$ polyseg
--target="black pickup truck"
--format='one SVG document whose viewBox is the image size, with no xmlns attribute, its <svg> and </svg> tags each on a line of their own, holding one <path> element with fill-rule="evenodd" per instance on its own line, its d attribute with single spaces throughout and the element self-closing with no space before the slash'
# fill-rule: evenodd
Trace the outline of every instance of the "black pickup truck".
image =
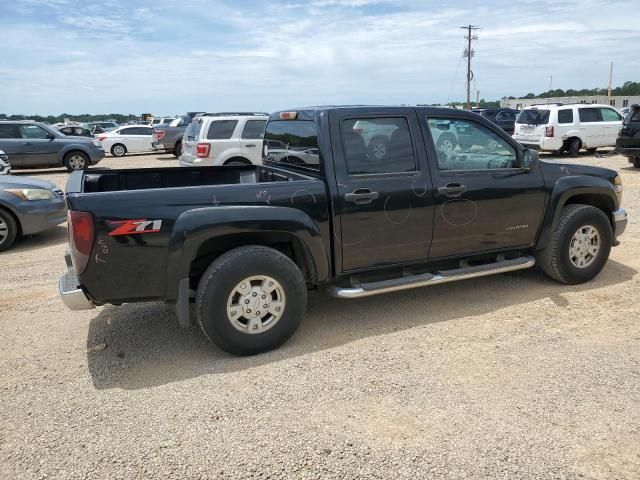
<svg viewBox="0 0 640 480">
<path fill-rule="evenodd" d="M 207 337 L 221 348 L 235 354 L 252 354 L 275 348 L 293 334 L 304 316 L 308 290 L 321 287 L 338 298 L 356 298 L 539 266 L 549 277 L 570 284 L 588 281 L 599 273 L 627 223 L 627 214 L 620 206 L 623 187 L 615 170 L 539 161 L 537 152 L 525 149 L 498 127 L 472 112 L 416 107 L 335 107 L 301 109 L 272 113 L 266 127 L 262 166 L 102 170 L 72 173 L 67 185 L 70 237 L 67 272 L 60 280 L 60 295 L 70 309 L 85 309 L 97 305 L 156 300 L 174 303 L 179 324 L 190 326 L 189 303 L 195 303 L 197 321 Z M 446 152 L 436 148 L 434 138 L 453 128 L 473 131 L 475 142 Z M 370 141 L 378 141 L 385 136 L 384 151 L 368 149 Z M 311 152 L 301 158 L 299 151 Z"/>
</svg>

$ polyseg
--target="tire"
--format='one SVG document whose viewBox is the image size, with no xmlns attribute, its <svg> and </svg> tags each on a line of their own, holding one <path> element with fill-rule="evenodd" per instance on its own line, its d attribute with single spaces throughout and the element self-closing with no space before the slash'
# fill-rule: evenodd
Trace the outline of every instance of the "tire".
<svg viewBox="0 0 640 480">
<path fill-rule="evenodd" d="M 457 143 L 455 136 L 451 134 L 443 133 L 438 139 L 436 143 L 436 148 L 450 155 L 456 147 Z"/>
<path fill-rule="evenodd" d="M 66 154 L 64 158 L 64 165 L 70 172 L 78 170 L 85 170 L 89 168 L 90 164 L 90 160 L 88 156 L 84 153 L 79 151 L 73 151 Z"/>
<path fill-rule="evenodd" d="M 14 243 L 18 235 L 18 226 L 13 216 L 5 210 L 0 209 L 0 252 L 8 250 Z"/>
<path fill-rule="evenodd" d="M 197 321 L 206 337 L 213 343 L 226 352 L 237 355 L 253 355 L 276 348 L 293 335 L 302 320 L 306 309 L 307 293 L 305 281 L 301 272 L 291 259 L 278 251 L 264 246 L 247 246 L 230 250 L 215 260 L 207 269 L 200 280 L 196 296 Z M 277 286 L 268 292 L 260 287 L 273 280 Z M 269 303 L 266 314 L 260 318 L 258 308 L 263 308 L 263 301 Z M 246 293 L 239 291 L 244 286 Z M 251 331 L 259 328 L 258 334 Z M 234 317 L 234 310 L 239 315 Z M 264 300 L 266 294 L 270 297 Z"/>
<path fill-rule="evenodd" d="M 568 147 L 569 156 L 572 158 L 577 158 L 580 150 L 581 145 L 581 141 L 577 138 L 572 138 L 570 139 L 569 139 L 567 147 Z"/>
<path fill-rule="evenodd" d="M 114 144 L 111 148 L 111 154 L 116 157 L 122 157 L 126 155 L 127 151 L 126 146 L 122 144 L 118 143 Z"/>
<path fill-rule="evenodd" d="M 640 168 L 640 157 L 635 157 L 632 162 L 632 165 L 636 168 Z"/>
<path fill-rule="evenodd" d="M 388 146 L 388 141 L 386 137 L 378 137 L 372 139 L 369 144 L 367 148 L 367 152 L 370 157 L 376 160 L 384 160 L 387 154 Z"/>
<path fill-rule="evenodd" d="M 180 156 L 182 152 L 182 142 L 177 142 L 172 153 L 176 158 L 180 157 Z"/>
<path fill-rule="evenodd" d="M 612 244 L 612 228 L 608 218 L 603 211 L 590 205 L 574 204 L 563 207 L 556 228 L 552 234 L 547 246 L 537 257 L 538 266 L 550 277 L 562 283 L 569 284 L 577 284 L 586 282 L 594 278 L 603 268 L 609 256 Z M 598 252 L 593 252 L 580 268 L 577 264 L 583 257 L 571 257 L 577 250 L 586 251 L 595 244 L 585 238 L 591 233 L 586 229 L 595 229 L 598 243 Z M 586 242 L 580 245 L 580 241 Z"/>
</svg>

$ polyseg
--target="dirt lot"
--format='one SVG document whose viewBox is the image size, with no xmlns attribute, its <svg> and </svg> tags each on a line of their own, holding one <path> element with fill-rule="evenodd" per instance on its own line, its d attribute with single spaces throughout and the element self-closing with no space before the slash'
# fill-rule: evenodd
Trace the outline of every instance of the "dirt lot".
<svg viewBox="0 0 640 480">
<path fill-rule="evenodd" d="M 593 283 L 576 286 L 561 286 L 533 270 L 359 300 L 341 301 L 312 294 L 306 319 L 297 334 L 280 350 L 250 358 L 234 358 L 209 345 L 198 330 L 180 330 L 170 309 L 158 303 L 103 307 L 91 311 L 69 312 L 57 297 L 57 279 L 64 269 L 65 227 L 26 239 L 0 258 L 0 478 L 66 478 L 496 478 L 640 479 L 640 222 L 640 174 L 619 157 L 597 159 L 585 154 L 578 162 L 613 167 L 621 173 L 625 187 L 624 202 L 632 222 L 603 272 Z M 165 155 L 106 159 L 106 167 L 175 165 L 175 158 Z M 53 170 L 28 173 L 64 186 L 67 174 Z"/>
</svg>

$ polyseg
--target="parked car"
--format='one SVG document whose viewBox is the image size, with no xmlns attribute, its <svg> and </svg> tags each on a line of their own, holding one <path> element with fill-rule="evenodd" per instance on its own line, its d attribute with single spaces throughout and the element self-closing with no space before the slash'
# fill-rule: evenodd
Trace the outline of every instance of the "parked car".
<svg viewBox="0 0 640 480">
<path fill-rule="evenodd" d="M 512 135 L 515 129 L 515 120 L 520 111 L 507 108 L 488 108 L 480 110 L 474 112 L 487 119 L 500 127 L 508 133 Z"/>
<path fill-rule="evenodd" d="M 124 126 L 106 133 L 98 135 L 98 139 L 102 144 L 104 150 L 109 152 L 116 157 L 121 157 L 129 153 L 141 153 L 153 151 L 157 149 L 157 135 L 152 127 L 143 125 L 137 125 L 135 126 Z"/>
<path fill-rule="evenodd" d="M 537 152 L 521 146 L 496 125 L 470 112 L 420 107 L 326 107 L 273 113 L 266 124 L 265 140 L 319 150 L 319 165 L 284 163 L 266 153 L 263 164 L 209 168 L 160 168 L 75 172 L 67 184 L 70 227 L 69 271 L 59 280 L 61 299 L 72 310 L 110 303 L 162 300 L 174 304 L 180 325 L 190 327 L 189 304 L 194 299 L 197 321 L 206 336 L 222 349 L 235 354 L 254 354 L 277 347 L 293 334 L 304 316 L 308 290 L 322 287 L 338 298 L 357 298 L 539 266 L 548 275 L 561 283 L 576 284 L 591 280 L 602 270 L 628 219 L 621 206 L 622 184 L 616 171 L 597 167 L 539 162 Z M 463 120 L 478 136 L 490 133 L 500 140 L 497 150 L 451 155 L 436 149 L 433 135 L 439 125 Z M 363 122 L 394 129 L 384 158 L 368 155 Z"/>
<path fill-rule="evenodd" d="M 93 138 L 93 132 L 91 129 L 81 126 L 76 126 L 68 125 L 66 126 L 62 126 L 56 129 L 65 135 L 70 136 L 79 136 Z"/>
<path fill-rule="evenodd" d="M 89 122 L 84 125 L 91 130 L 94 135 L 107 132 L 115 129 L 120 126 L 118 123 L 110 121 L 101 121 L 97 122 Z"/>
<path fill-rule="evenodd" d="M 105 154 L 101 144 L 98 140 L 85 137 L 67 136 L 40 122 L 26 121 L 0 121 L 0 148 L 9 156 L 12 168 L 26 168 L 60 166 L 65 166 L 69 171 L 76 170 L 82 170 L 101 161 Z"/>
<path fill-rule="evenodd" d="M 217 113 L 197 116 L 186 129 L 183 140 L 183 150 L 179 160 L 180 166 L 209 166 L 253 164 L 262 164 L 263 132 L 269 114 L 262 113 Z"/>
<path fill-rule="evenodd" d="M 186 115 L 175 119 L 167 126 L 160 125 L 156 127 L 156 135 L 157 133 L 159 143 L 158 148 L 174 155 L 175 157 L 179 157 L 182 152 L 182 142 L 185 130 L 195 116 L 204 114 L 206 112 L 188 112 Z"/>
<path fill-rule="evenodd" d="M 622 116 L 612 107 L 606 105 L 590 104 L 546 104 L 524 108 L 517 117 L 514 138 L 526 147 L 544 151 L 568 152 L 572 157 L 577 157 L 581 148 L 594 153 L 598 147 L 614 147 L 620 129 L 622 125 Z"/>
<path fill-rule="evenodd" d="M 35 234 L 57 226 L 67 220 L 64 193 L 57 186 L 50 182 L 22 176 L 0 176 L 0 252 L 9 249 L 19 236 Z"/>
<path fill-rule="evenodd" d="M 4 151 L 0 150 L 0 175 L 9 175 L 11 172 L 11 167 L 9 162 L 8 155 L 6 155 Z"/>
<path fill-rule="evenodd" d="M 619 109 L 619 113 L 621 114 L 623 118 L 627 116 L 630 112 L 632 107 L 627 107 Z"/>
<path fill-rule="evenodd" d="M 167 126 L 171 124 L 175 119 L 176 118 L 170 117 L 161 117 L 159 118 L 155 118 L 151 121 L 151 125 L 154 127 L 163 125 Z"/>
<path fill-rule="evenodd" d="M 629 161 L 635 168 L 640 168 L 640 105 L 633 105 L 624 120 L 622 128 L 616 142 L 616 150 L 621 154 L 627 157 Z"/>
</svg>

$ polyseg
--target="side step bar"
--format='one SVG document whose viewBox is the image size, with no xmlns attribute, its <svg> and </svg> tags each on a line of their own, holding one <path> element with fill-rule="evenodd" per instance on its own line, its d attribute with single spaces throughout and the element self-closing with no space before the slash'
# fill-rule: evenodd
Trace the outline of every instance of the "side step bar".
<svg viewBox="0 0 640 480">
<path fill-rule="evenodd" d="M 340 298 L 357 298 L 370 296 L 402 290 L 463 280 L 530 268 L 535 265 L 535 259 L 529 255 L 515 259 L 499 261 L 484 265 L 472 266 L 440 271 L 435 274 L 430 273 L 401 277 L 396 279 L 367 283 L 351 287 L 328 286 L 328 293 L 332 296 Z"/>
</svg>

